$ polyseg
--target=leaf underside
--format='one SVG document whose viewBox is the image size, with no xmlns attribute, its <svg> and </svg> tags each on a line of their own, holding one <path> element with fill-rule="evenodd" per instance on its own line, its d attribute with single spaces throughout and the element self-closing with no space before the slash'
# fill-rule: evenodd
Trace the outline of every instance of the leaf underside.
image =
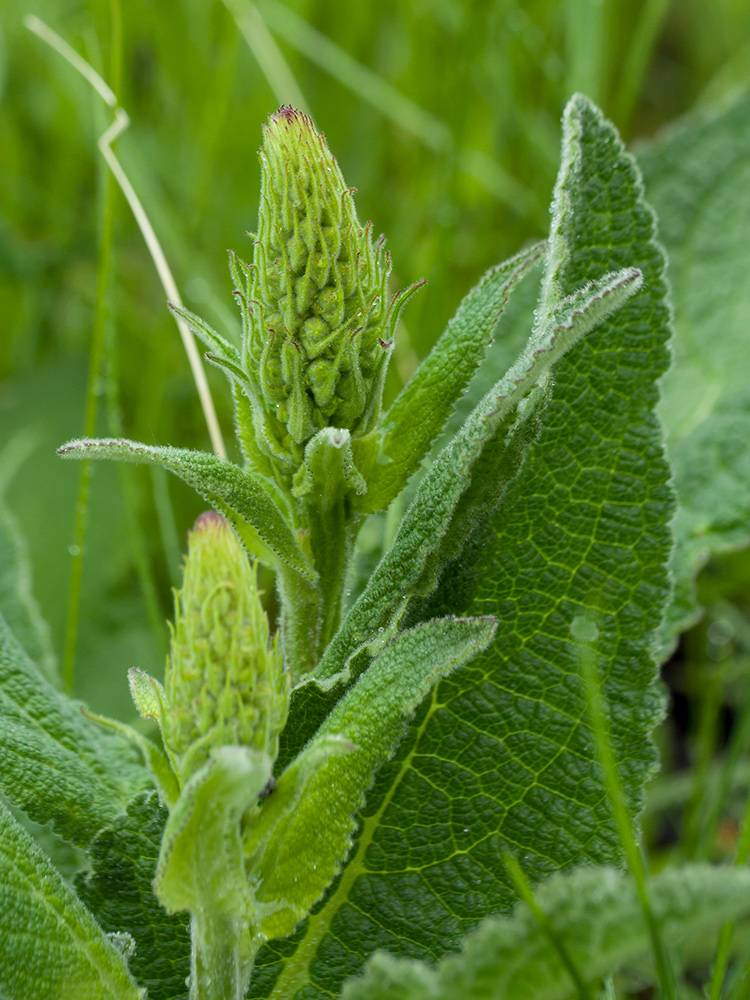
<svg viewBox="0 0 750 1000">
<path fill-rule="evenodd" d="M 461 559 L 445 571 L 436 594 L 422 607 L 425 617 L 453 614 L 494 615 L 499 623 L 493 647 L 439 685 L 418 712 L 395 758 L 382 768 L 363 811 L 358 841 L 350 861 L 322 904 L 290 941 L 269 946 L 260 954 L 250 995 L 315 998 L 333 994 L 375 948 L 431 961 L 458 947 L 462 936 L 488 914 L 509 909 L 514 895 L 500 860 L 503 844 L 511 845 L 532 881 L 584 862 L 605 863 L 620 859 L 620 846 L 591 742 L 570 621 L 590 610 L 600 623 L 600 655 L 613 745 L 626 798 L 633 814 L 641 808 L 643 784 L 656 765 L 649 735 L 662 710 L 651 647 L 669 592 L 667 569 L 672 502 L 659 427 L 653 412 L 658 397 L 656 381 L 668 365 L 668 327 L 663 256 L 653 239 L 653 217 L 643 201 L 637 169 L 612 129 L 589 103 L 577 97 L 566 111 L 564 155 L 558 186 L 545 295 L 558 300 L 607 272 L 635 266 L 644 278 L 639 292 L 556 365 L 553 397 L 539 417 L 542 425 L 522 470 L 483 529 L 475 532 Z"/>
</svg>

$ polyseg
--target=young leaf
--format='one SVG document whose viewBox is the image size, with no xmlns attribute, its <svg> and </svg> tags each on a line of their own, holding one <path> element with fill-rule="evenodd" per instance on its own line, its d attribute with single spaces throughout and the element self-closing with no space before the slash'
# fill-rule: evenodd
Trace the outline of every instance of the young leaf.
<svg viewBox="0 0 750 1000">
<path fill-rule="evenodd" d="M 242 814 L 253 805 L 271 776 L 272 764 L 270 757 L 241 746 L 222 746 L 212 751 L 206 764 L 188 780 L 171 812 L 165 828 L 153 889 L 168 913 L 190 911 L 193 954 L 191 969 L 191 991 L 196 997 L 206 995 L 239 998 L 245 995 L 256 953 L 262 941 L 257 911 L 245 876 L 240 828 Z M 217 993 L 218 982 L 224 988 Z"/>
<path fill-rule="evenodd" d="M 637 293 L 557 363 L 552 397 L 538 416 L 539 428 L 522 469 L 467 550 L 446 571 L 425 614 L 493 614 L 499 623 L 492 647 L 440 684 L 439 697 L 420 708 L 394 759 L 383 766 L 368 797 L 357 842 L 344 871 L 293 941 L 259 955 L 256 991 L 268 990 L 274 976 L 273 997 L 317 999 L 336 991 L 376 946 L 434 963 L 485 916 L 510 908 L 515 893 L 498 863 L 502 842 L 514 844 L 530 882 L 585 862 L 601 864 L 620 859 L 620 845 L 591 740 L 571 621 L 591 608 L 601 624 L 598 646 L 613 749 L 630 814 L 640 811 L 644 782 L 656 764 L 649 734 L 663 712 L 651 647 L 669 594 L 667 565 L 672 497 L 655 408 L 659 378 L 668 364 L 669 311 L 665 300 L 664 257 L 654 238 L 653 216 L 644 201 L 638 171 L 613 129 L 585 99 L 578 97 L 566 109 L 563 164 L 558 180 L 552 242 L 565 245 L 553 252 L 555 302 L 606 272 L 637 267 L 643 282 Z M 289 726 L 305 722 L 291 713 Z M 454 587 L 459 573 L 465 589 Z"/>
<path fill-rule="evenodd" d="M 106 938 L 92 917 L 35 843 L 0 801 L 0 995 L 27 1000 L 47 1000 L 58 997 L 74 997 L 78 1000 L 144 1000 L 146 991 L 138 989 L 121 954 Z"/>
<path fill-rule="evenodd" d="M 148 1000 L 187 1000 L 186 979 L 190 971 L 190 940 L 187 915 L 167 915 L 155 896 L 152 885 L 167 812 L 159 803 L 156 793 L 150 792 L 136 797 L 111 826 L 101 831 L 90 847 L 91 871 L 76 876 L 76 891 L 106 933 L 128 933 L 136 943 L 128 964 L 137 981 L 148 989 Z"/>
<path fill-rule="evenodd" d="M 693 579 L 711 555 L 750 544 L 750 466 L 746 444 L 750 437 L 750 393 L 747 388 L 747 332 L 750 325 L 750 254 L 747 237 L 750 214 L 750 94 L 746 93 L 722 107 L 694 114 L 638 152 L 648 193 L 658 214 L 660 238 L 668 250 L 676 330 L 673 365 L 664 377 L 660 413 L 668 433 L 668 447 L 680 503 L 674 526 L 676 541 L 674 557 L 675 598 L 662 631 L 665 658 L 678 633 L 696 619 Z"/>
<path fill-rule="evenodd" d="M 238 467 L 207 453 L 170 447 L 153 447 L 121 439 L 71 441 L 57 450 L 63 458 L 105 458 L 136 463 L 159 465 L 172 472 L 192 487 L 208 502 L 227 517 L 250 552 L 272 566 L 278 566 L 280 560 L 308 581 L 315 581 L 316 574 L 300 546 L 290 523 L 291 518 L 275 486 L 259 474 L 243 471 Z"/>
<path fill-rule="evenodd" d="M 416 498 L 401 522 L 394 543 L 369 580 L 367 586 L 342 625 L 313 676 L 324 687 L 347 676 L 348 663 L 362 645 L 372 641 L 378 634 L 391 629 L 412 593 L 432 589 L 430 580 L 440 559 L 455 554 L 474 520 L 493 506 L 503 486 L 519 468 L 529 439 L 522 425 L 505 439 L 504 424 L 517 406 L 549 372 L 554 363 L 580 339 L 637 291 L 641 284 L 641 273 L 631 267 L 589 282 L 550 307 L 514 364 L 469 416 L 463 427 L 440 453 L 417 490 Z M 486 450 L 489 461 L 480 462 Z"/>
<path fill-rule="evenodd" d="M 354 502 L 358 510 L 370 512 L 386 508 L 419 466 L 434 439 L 440 434 L 457 400 L 465 389 L 483 359 L 493 331 L 515 284 L 531 266 L 539 261 L 544 251 L 544 244 L 539 244 L 490 269 L 462 301 L 457 312 L 429 355 L 395 401 L 383 419 L 384 433 L 381 462 L 375 467 L 369 480 L 367 493 Z"/>
<path fill-rule="evenodd" d="M 255 802 L 271 775 L 272 763 L 269 757 L 239 746 L 226 746 L 213 750 L 207 763 L 186 783 L 166 825 L 154 884 L 155 893 L 169 913 L 202 910 L 206 912 L 226 910 L 236 913 L 246 912 L 248 891 L 245 884 L 240 837 L 240 817 Z"/>
<path fill-rule="evenodd" d="M 362 978 L 346 982 L 341 1000 L 495 1000 L 562 1000 L 574 993 L 572 981 L 558 953 L 527 906 L 519 905 L 511 917 L 489 919 L 464 941 L 460 955 L 446 957 L 437 968 L 379 953 L 371 960 Z M 633 880 L 612 869 L 583 869 L 569 875 L 554 877 L 537 892 L 537 901 L 562 947 L 586 982 L 594 982 L 648 955 L 649 936 Z M 750 915 L 750 873 L 743 870 L 694 865 L 683 868 L 667 868 L 651 880 L 651 899 L 666 944 L 681 944 L 700 935 L 715 936 L 723 920 Z"/>
<path fill-rule="evenodd" d="M 0 617 L 0 788 L 10 801 L 39 823 L 52 823 L 59 834 L 80 846 L 86 846 L 101 828 L 114 820 L 135 792 L 149 786 L 150 780 L 145 769 L 134 762 L 134 754 L 122 740 L 83 716 L 78 705 L 57 691 L 42 676 L 18 645 L 4 621 Z"/>
<path fill-rule="evenodd" d="M 487 619 L 446 619 L 425 623 L 398 635 L 380 654 L 336 706 L 304 752 L 280 777 L 276 790 L 251 831 L 246 850 L 258 852 L 253 868 L 259 906 L 269 912 L 261 925 L 266 938 L 285 937 L 308 912 L 337 873 L 351 848 L 356 812 L 379 767 L 390 758 L 405 732 L 405 723 L 436 683 L 485 649 L 493 637 L 495 622 Z M 306 774 L 304 793 L 293 812 L 285 808 L 285 798 L 297 791 L 299 769 Z M 352 753 L 337 753 L 331 742 L 334 736 L 350 745 Z M 319 759 L 319 767 L 307 768 L 307 758 Z"/>
<path fill-rule="evenodd" d="M 200 317 L 185 308 L 170 302 L 168 305 L 171 312 L 185 323 L 200 339 L 210 352 L 214 352 L 222 358 L 231 362 L 241 368 L 241 359 L 239 351 Z"/>
</svg>

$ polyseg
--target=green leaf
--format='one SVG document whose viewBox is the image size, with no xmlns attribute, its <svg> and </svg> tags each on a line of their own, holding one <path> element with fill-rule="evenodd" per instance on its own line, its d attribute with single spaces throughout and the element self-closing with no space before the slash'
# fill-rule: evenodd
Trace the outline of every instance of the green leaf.
<svg viewBox="0 0 750 1000">
<path fill-rule="evenodd" d="M 541 258 L 545 246 L 539 244 L 490 269 L 464 299 L 436 345 L 383 418 L 384 433 L 381 460 L 369 478 L 367 494 L 354 503 L 358 511 L 371 512 L 386 508 L 419 466 L 434 439 L 440 434 L 455 404 L 484 358 L 493 331 L 515 284 L 529 268 Z"/>
<path fill-rule="evenodd" d="M 291 516 L 276 487 L 262 476 L 249 472 L 207 453 L 170 447 L 153 447 L 121 439 L 71 441 L 57 450 L 63 458 L 112 459 L 140 464 L 159 465 L 172 472 L 193 488 L 208 502 L 227 517 L 250 552 L 274 567 L 283 562 L 308 581 L 314 581 L 316 575 L 300 545 L 290 522 Z"/>
<path fill-rule="evenodd" d="M 108 941 L 90 914 L 29 836 L 0 801 L 0 995 L 25 1000 L 136 1000 L 145 998 L 145 991 L 138 989 L 120 952 Z"/>
<path fill-rule="evenodd" d="M 184 910 L 245 912 L 248 906 L 240 834 L 240 820 L 244 812 L 255 802 L 271 776 L 272 764 L 269 757 L 240 746 L 224 746 L 212 751 L 207 763 L 189 779 L 171 813 L 165 829 L 154 885 L 157 896 L 170 914 Z"/>
<path fill-rule="evenodd" d="M 413 503 L 402 519 L 393 544 L 372 575 L 366 587 L 339 630 L 312 677 L 324 687 L 347 677 L 348 663 L 362 646 L 373 641 L 379 633 L 389 636 L 413 593 L 431 591 L 439 561 L 455 554 L 477 518 L 492 509 L 502 489 L 518 473 L 529 441 L 528 410 L 506 436 L 505 425 L 512 413 L 566 351 L 638 290 L 641 284 L 641 273 L 632 268 L 608 274 L 551 303 L 521 353 L 504 377 L 484 397 L 455 436 L 440 453 L 421 483 Z"/>
<path fill-rule="evenodd" d="M 378 953 L 370 962 L 363 977 L 346 983 L 341 1000 L 495 1000 L 562 1000 L 574 993 L 573 984 L 559 954 L 527 906 L 519 905 L 511 917 L 489 919 L 464 941 L 460 955 L 448 957 L 436 968 Z M 537 900 L 562 947 L 585 981 L 593 982 L 647 956 L 651 942 L 633 880 L 612 869 L 582 869 L 569 875 L 554 877 L 538 891 Z M 682 868 L 667 868 L 651 880 L 651 901 L 666 944 L 681 944 L 700 935 L 716 936 L 723 921 L 750 915 L 750 873 L 744 870 L 695 865 Z"/>
<path fill-rule="evenodd" d="M 139 983 L 148 988 L 148 1000 L 187 1000 L 186 979 L 190 971 L 190 940 L 187 917 L 182 914 L 168 916 L 154 895 L 152 885 L 167 812 L 159 803 L 155 792 L 138 795 L 111 826 L 101 831 L 90 847 L 91 871 L 76 877 L 76 888 L 81 899 L 94 914 L 103 930 L 110 933 L 129 933 L 137 945 L 128 963 Z"/>
<path fill-rule="evenodd" d="M 259 914 L 245 875 L 241 829 L 242 815 L 256 803 L 272 772 L 271 758 L 242 746 L 222 746 L 211 751 L 208 762 L 188 780 L 170 814 L 165 828 L 154 884 L 154 891 L 168 913 L 190 911 L 193 954 L 190 991 L 197 996 L 224 996 L 238 998 L 245 995 L 255 957 L 262 942 Z"/>
<path fill-rule="evenodd" d="M 345 429 L 324 427 L 306 445 L 303 463 L 294 479 L 294 493 L 327 512 L 347 493 L 365 494 L 368 484 L 355 466 L 350 433 Z"/>
<path fill-rule="evenodd" d="M 380 766 L 391 757 L 406 730 L 405 723 L 440 678 L 447 676 L 487 647 L 494 632 L 494 619 L 446 619 L 424 623 L 392 640 L 336 706 L 303 753 L 281 776 L 276 789 L 263 808 L 256 826 L 251 830 L 247 850 L 257 855 L 254 865 L 258 903 L 270 913 L 261 924 L 268 939 L 290 934 L 334 878 L 350 850 L 356 825 L 355 815 Z M 299 796 L 300 771 L 304 778 L 304 791 L 292 812 L 286 799 Z M 352 753 L 339 753 L 334 738 L 344 741 Z M 318 766 L 307 766 L 311 758 Z"/>
<path fill-rule="evenodd" d="M 15 640 L 4 621 L 0 617 L 0 787 L 9 800 L 36 822 L 53 824 L 58 834 L 80 846 L 86 846 L 101 828 L 111 822 L 125 807 L 132 795 L 151 784 L 146 770 L 135 763 L 133 753 L 124 741 L 83 716 L 78 705 L 52 687 L 31 662 Z"/>
<path fill-rule="evenodd" d="M 442 681 L 416 713 L 408 735 L 392 760 L 381 768 L 363 810 L 360 831 L 348 864 L 294 940 L 268 948 L 258 958 L 253 996 L 315 999 L 334 993 L 376 947 L 431 962 L 459 946 L 462 937 L 488 915 L 510 909 L 515 891 L 498 861 L 504 843 L 513 845 L 531 882 L 583 863 L 605 864 L 620 860 L 621 848 L 590 733 L 572 620 L 590 609 L 600 625 L 598 651 L 612 745 L 628 810 L 634 817 L 642 806 L 644 782 L 656 765 L 650 733 L 663 712 L 651 647 L 668 597 L 669 522 L 673 507 L 659 424 L 654 413 L 660 377 L 668 364 L 669 311 L 665 300 L 664 263 L 635 164 L 613 129 L 584 98 L 575 98 L 565 113 L 563 165 L 558 180 L 550 256 L 555 280 L 547 283 L 558 302 L 606 272 L 636 267 L 643 277 L 639 291 L 555 365 L 552 397 L 538 416 L 540 427 L 522 468 L 485 524 L 480 521 L 458 559 L 448 565 L 424 614 L 494 615 L 499 622 L 493 645 L 460 671 Z M 291 714 L 290 727 L 304 721 Z"/>
<path fill-rule="evenodd" d="M 675 523 L 676 547 L 673 564 L 676 594 L 663 631 L 665 656 L 679 632 L 696 619 L 693 578 L 711 555 L 750 544 L 750 468 L 744 443 L 750 440 L 750 395 L 747 389 L 747 336 L 750 325 L 750 248 L 747 237 L 750 221 L 750 94 L 746 93 L 728 104 L 690 116 L 638 152 L 648 193 L 658 214 L 660 238 L 668 250 L 675 319 L 674 363 L 663 379 L 663 400 L 659 411 L 668 432 L 668 446 L 680 505 Z"/>
</svg>

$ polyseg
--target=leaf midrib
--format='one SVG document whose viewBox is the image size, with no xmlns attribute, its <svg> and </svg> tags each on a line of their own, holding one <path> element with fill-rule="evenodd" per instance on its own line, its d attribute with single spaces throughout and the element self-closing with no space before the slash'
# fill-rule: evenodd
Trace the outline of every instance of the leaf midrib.
<svg viewBox="0 0 750 1000">
<path fill-rule="evenodd" d="M 403 778 L 411 769 L 413 759 L 417 752 L 421 736 L 433 715 L 444 706 L 438 698 L 439 684 L 433 688 L 430 697 L 430 706 L 418 728 L 412 747 L 401 763 L 399 770 L 376 812 L 362 821 L 361 833 L 355 845 L 351 860 L 344 869 L 341 878 L 320 912 L 308 918 L 308 929 L 293 955 L 285 961 L 282 971 L 275 983 L 268 1000 L 291 1000 L 301 988 L 310 982 L 309 966 L 323 938 L 329 933 L 332 920 L 348 897 L 350 891 L 360 874 L 365 872 L 363 864 L 364 856 L 378 829 L 382 818 Z M 331 992 L 320 986 L 326 992 Z"/>
</svg>

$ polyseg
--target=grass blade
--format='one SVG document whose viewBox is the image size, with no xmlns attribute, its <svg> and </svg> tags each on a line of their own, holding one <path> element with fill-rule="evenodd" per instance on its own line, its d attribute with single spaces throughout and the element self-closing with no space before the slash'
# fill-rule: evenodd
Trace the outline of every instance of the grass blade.
<svg viewBox="0 0 750 1000">
<path fill-rule="evenodd" d="M 579 661 L 587 698 L 594 744 L 604 776 L 606 787 L 630 873 L 633 878 L 649 935 L 660 987 L 664 1000 L 676 1000 L 677 995 L 674 972 L 660 932 L 651 902 L 646 868 L 641 850 L 636 840 L 620 784 L 614 755 L 609 737 L 606 710 L 597 673 L 595 644 L 598 632 L 592 618 L 578 617 L 571 626 L 574 637 L 579 643 Z"/>
<path fill-rule="evenodd" d="M 128 115 L 118 104 L 116 95 L 94 69 L 87 63 L 58 35 L 36 16 L 29 15 L 24 18 L 25 26 L 66 59 L 91 85 L 113 111 L 115 119 L 98 140 L 99 149 L 129 204 L 148 249 L 167 298 L 179 306 L 182 302 L 170 268 L 152 225 L 137 194 L 114 152 L 112 146 L 116 139 L 131 124 Z M 185 323 L 176 318 L 177 324 L 193 375 L 214 451 L 223 460 L 227 455 L 211 395 L 196 344 L 191 332 Z"/>
<path fill-rule="evenodd" d="M 280 105 L 291 104 L 299 110 L 310 114 L 309 108 L 302 92 L 289 66 L 256 5 L 248 0 L 223 0 L 252 53 Z"/>
</svg>

